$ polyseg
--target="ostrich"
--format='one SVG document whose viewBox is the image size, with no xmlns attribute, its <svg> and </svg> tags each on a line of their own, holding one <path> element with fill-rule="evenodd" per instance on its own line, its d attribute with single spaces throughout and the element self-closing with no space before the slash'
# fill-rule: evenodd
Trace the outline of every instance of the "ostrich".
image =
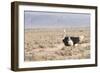
<svg viewBox="0 0 100 73">
<path fill-rule="evenodd" d="M 63 42 L 65 46 L 77 46 L 79 42 L 80 43 L 83 39 L 85 37 L 81 35 L 81 36 L 76 37 L 70 36 L 66 36 L 66 30 L 64 28 L 64 33 Z"/>
</svg>

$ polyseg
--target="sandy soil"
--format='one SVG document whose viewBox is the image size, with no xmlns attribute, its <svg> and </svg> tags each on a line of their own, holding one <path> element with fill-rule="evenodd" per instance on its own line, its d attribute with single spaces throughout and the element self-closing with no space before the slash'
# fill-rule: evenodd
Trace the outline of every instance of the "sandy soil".
<svg viewBox="0 0 100 73">
<path fill-rule="evenodd" d="M 72 36 L 77 36 L 84 35 L 85 37 L 83 41 L 78 44 L 78 46 L 65 46 L 62 41 L 63 40 L 63 36 L 64 34 L 63 29 L 25 29 L 25 51 L 24 49 L 25 53 L 25 57 L 24 60 L 27 61 L 38 61 L 53 60 L 58 60 L 73 59 L 86 59 L 90 58 L 90 33 L 89 28 L 66 28 L 66 30 L 67 34 L 65 35 Z"/>
</svg>

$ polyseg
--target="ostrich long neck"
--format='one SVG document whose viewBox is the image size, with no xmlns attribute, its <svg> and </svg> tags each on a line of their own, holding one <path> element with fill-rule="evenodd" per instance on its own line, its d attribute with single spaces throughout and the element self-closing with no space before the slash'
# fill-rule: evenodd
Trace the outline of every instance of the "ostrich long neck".
<svg viewBox="0 0 100 73">
<path fill-rule="evenodd" d="M 64 36 L 62 37 L 66 37 L 66 30 L 64 28 Z"/>
</svg>

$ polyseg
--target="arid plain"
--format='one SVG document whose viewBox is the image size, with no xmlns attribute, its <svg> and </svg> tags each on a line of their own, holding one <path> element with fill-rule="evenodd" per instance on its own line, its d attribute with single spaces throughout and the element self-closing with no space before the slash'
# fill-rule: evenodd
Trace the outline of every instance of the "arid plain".
<svg viewBox="0 0 100 73">
<path fill-rule="evenodd" d="M 24 60 L 27 61 L 40 61 L 55 60 L 62 60 L 77 59 L 86 59 L 90 58 L 90 29 L 87 27 L 81 28 L 83 27 L 78 27 L 74 28 L 47 28 L 49 29 L 45 28 L 39 28 L 25 29 L 25 34 L 24 32 L 25 36 L 24 41 L 25 45 L 24 48 L 25 46 L 24 54 L 25 52 L 24 56 Z M 83 35 L 84 37 L 83 41 L 82 41 L 76 46 L 65 46 L 62 40 L 63 40 L 64 33 L 63 30 L 66 29 L 66 35 L 69 36 L 78 36 Z"/>
</svg>

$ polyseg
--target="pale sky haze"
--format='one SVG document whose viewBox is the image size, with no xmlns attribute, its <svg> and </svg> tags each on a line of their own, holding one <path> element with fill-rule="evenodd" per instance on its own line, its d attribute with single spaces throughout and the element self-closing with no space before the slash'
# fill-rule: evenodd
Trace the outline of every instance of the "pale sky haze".
<svg viewBox="0 0 100 73">
<path fill-rule="evenodd" d="M 24 20 L 25 28 L 56 28 L 71 27 L 89 27 L 90 25 L 90 14 L 86 13 L 74 13 L 60 12 L 46 12 L 32 11 L 24 11 Z"/>
</svg>

